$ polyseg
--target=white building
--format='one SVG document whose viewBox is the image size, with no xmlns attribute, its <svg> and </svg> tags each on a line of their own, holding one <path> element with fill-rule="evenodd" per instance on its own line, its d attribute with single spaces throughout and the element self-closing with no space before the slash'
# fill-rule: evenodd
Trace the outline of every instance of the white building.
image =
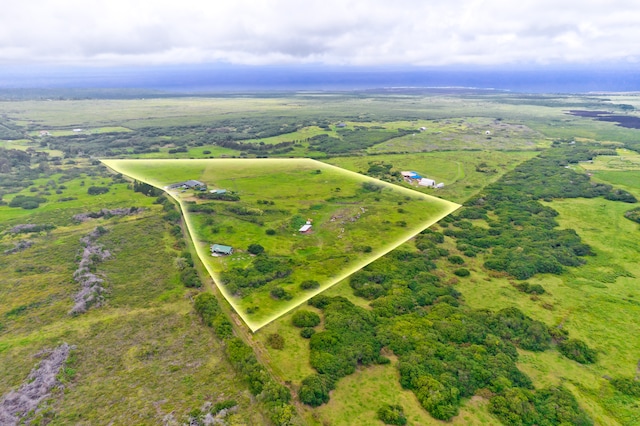
<svg viewBox="0 0 640 426">
<path fill-rule="evenodd" d="M 419 186 L 434 187 L 436 186 L 436 182 L 434 180 L 426 178 L 422 178 L 418 183 Z"/>
</svg>

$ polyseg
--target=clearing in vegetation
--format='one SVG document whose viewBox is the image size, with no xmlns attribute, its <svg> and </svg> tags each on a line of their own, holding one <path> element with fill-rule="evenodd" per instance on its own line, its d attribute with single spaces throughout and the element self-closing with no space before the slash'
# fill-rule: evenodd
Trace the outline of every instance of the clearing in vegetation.
<svg viewBox="0 0 640 426">
<path fill-rule="evenodd" d="M 308 159 L 231 160 L 167 160 L 163 161 L 117 160 L 104 161 L 107 166 L 140 181 L 165 189 L 180 203 L 198 253 L 223 294 L 247 324 L 254 331 L 382 256 L 458 208 L 457 204 Z M 207 184 L 206 189 L 197 183 Z"/>
</svg>

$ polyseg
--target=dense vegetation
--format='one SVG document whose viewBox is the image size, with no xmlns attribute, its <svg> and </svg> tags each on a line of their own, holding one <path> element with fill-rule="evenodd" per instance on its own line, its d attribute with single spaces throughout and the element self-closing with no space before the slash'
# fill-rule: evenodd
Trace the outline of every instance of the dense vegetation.
<svg viewBox="0 0 640 426">
<path fill-rule="evenodd" d="M 587 175 L 573 171 L 567 165 L 593 158 L 593 150 L 598 146 L 558 144 L 537 157 L 520 165 L 497 182 L 485 188 L 482 193 L 465 203 L 465 208 L 451 220 L 452 226 L 443 233 L 456 239 L 461 250 L 474 256 L 479 252 L 485 252 L 485 267 L 498 271 L 504 271 L 519 279 L 526 279 L 538 273 L 561 273 L 566 266 L 576 266 L 584 263 L 582 257 L 592 254 L 590 249 L 573 230 L 559 230 L 554 218 L 558 214 L 550 207 L 544 206 L 539 200 L 549 201 L 555 198 L 597 197 L 602 196 L 608 199 L 635 203 L 635 198 L 625 191 L 612 189 L 609 185 L 592 183 Z M 489 227 L 476 225 L 472 222 L 477 219 L 483 219 Z"/>
<path fill-rule="evenodd" d="M 532 423 L 521 424 L 559 424 L 566 421 L 590 425 L 590 420 L 577 406 L 575 398 L 564 388 L 534 389 L 530 379 L 517 368 L 518 354 L 516 348 L 532 351 L 546 351 L 559 341 L 559 350 L 570 358 L 582 362 L 574 353 L 589 354 L 594 353 L 581 340 L 577 346 L 561 329 L 551 329 L 541 322 L 529 318 L 516 308 L 505 308 L 497 312 L 470 309 L 462 304 L 459 293 L 450 285 L 443 283 L 435 273 L 435 259 L 445 255 L 437 250 L 443 234 L 428 230 L 415 240 L 423 252 L 397 251 L 371 264 L 349 279 L 356 294 L 371 300 L 371 311 L 356 306 L 345 298 L 319 295 L 310 300 L 309 304 L 323 311 L 325 322 L 323 330 L 310 337 L 311 364 L 318 373 L 303 379 L 299 394 L 300 400 L 314 407 L 328 402 L 330 392 L 340 378 L 353 373 L 358 366 L 389 362 L 380 352 L 385 346 L 397 356 L 401 385 L 413 391 L 424 408 L 436 419 L 448 420 L 457 414 L 462 400 L 480 392 L 490 399 L 493 412 L 507 423 L 519 415 L 518 399 L 525 395 L 529 399 Z M 548 411 L 547 405 L 556 403 L 562 406 L 560 418 Z M 308 315 L 300 310 L 300 318 Z"/>
<path fill-rule="evenodd" d="M 294 415 L 294 408 L 289 404 L 291 397 L 289 389 L 283 385 L 275 381 L 258 361 L 251 347 L 245 343 L 239 338 L 234 336 L 232 325 L 225 314 L 220 308 L 217 299 L 211 293 L 201 293 L 194 299 L 194 306 L 207 326 L 212 327 L 217 336 L 225 341 L 225 353 L 232 364 L 241 374 L 248 385 L 251 393 L 259 399 L 265 406 L 270 415 L 270 420 L 276 425 L 289 425 Z"/>
</svg>

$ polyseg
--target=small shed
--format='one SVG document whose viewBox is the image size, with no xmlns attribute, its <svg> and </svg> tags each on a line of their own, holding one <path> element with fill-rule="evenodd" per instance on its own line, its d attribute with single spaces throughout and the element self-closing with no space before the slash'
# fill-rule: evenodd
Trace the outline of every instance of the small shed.
<svg viewBox="0 0 640 426">
<path fill-rule="evenodd" d="M 216 190 L 212 190 L 208 191 L 212 194 L 215 194 L 220 195 L 228 193 L 226 189 L 214 189 Z"/>
<path fill-rule="evenodd" d="M 436 186 L 436 182 L 434 180 L 426 178 L 421 178 L 419 182 L 418 183 L 419 186 L 434 187 Z"/>
<path fill-rule="evenodd" d="M 223 245 L 219 244 L 212 244 L 210 248 L 212 254 L 214 254 L 231 255 L 233 252 L 233 248 L 230 246 Z"/>
<path fill-rule="evenodd" d="M 306 222 L 299 230 L 300 233 L 308 233 L 311 231 L 312 225 L 311 220 L 307 220 Z"/>
<path fill-rule="evenodd" d="M 435 187 L 439 189 L 444 187 L 445 186 L 444 183 L 440 182 L 442 183 L 438 183 Z"/>
</svg>

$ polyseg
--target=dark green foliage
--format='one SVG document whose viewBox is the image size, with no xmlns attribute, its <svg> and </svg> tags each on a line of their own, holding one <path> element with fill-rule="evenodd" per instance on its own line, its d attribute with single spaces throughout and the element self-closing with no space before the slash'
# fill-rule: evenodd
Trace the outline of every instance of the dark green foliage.
<svg viewBox="0 0 640 426">
<path fill-rule="evenodd" d="M 300 336 L 307 339 L 311 338 L 316 332 L 315 328 L 307 327 L 306 328 L 302 328 L 300 331 Z"/>
<path fill-rule="evenodd" d="M 258 361 L 251 347 L 238 338 L 233 336 L 232 325 L 221 310 L 215 297 L 209 293 L 202 293 L 195 297 L 194 307 L 208 326 L 212 326 L 216 334 L 226 342 L 225 353 L 228 359 L 240 376 L 248 383 L 251 393 L 259 398 L 268 410 L 272 422 L 277 425 L 288 425 L 294 412 L 289 405 L 291 396 L 288 388 L 275 381 Z M 214 409 L 220 409 L 229 408 L 230 401 L 223 406 L 214 405 Z"/>
<path fill-rule="evenodd" d="M 46 198 L 34 196 L 17 195 L 8 203 L 9 207 L 20 207 L 24 209 L 30 210 L 39 207 L 39 204 L 46 202 L 47 200 Z"/>
<path fill-rule="evenodd" d="M 203 199 L 223 201 L 240 201 L 240 196 L 236 194 L 231 192 L 221 193 L 199 192 L 197 192 L 196 195 L 198 198 Z"/>
<path fill-rule="evenodd" d="M 329 392 L 333 389 L 334 385 L 328 377 L 316 374 L 306 377 L 302 382 L 298 394 L 300 401 L 313 407 L 319 406 L 329 401 Z"/>
<path fill-rule="evenodd" d="M 586 343 L 578 339 L 568 339 L 558 343 L 558 350 L 566 357 L 582 364 L 589 364 L 597 362 L 597 355 L 596 351 L 588 347 Z"/>
<path fill-rule="evenodd" d="M 213 327 L 214 331 L 218 337 L 224 340 L 233 336 L 233 328 L 231 323 L 220 309 L 217 299 L 210 293 L 201 293 L 195 298 L 194 305 L 195 309 L 200 315 L 207 326 Z"/>
<path fill-rule="evenodd" d="M 637 199 L 633 195 L 626 191 L 619 189 L 614 189 L 605 195 L 606 199 L 614 201 L 620 201 L 628 203 L 636 203 Z"/>
<path fill-rule="evenodd" d="M 531 284 L 527 282 L 523 282 L 514 285 L 518 290 L 525 293 L 530 294 L 540 295 L 545 293 L 545 291 L 543 287 L 539 284 Z"/>
<path fill-rule="evenodd" d="M 391 287 L 391 283 L 388 279 L 387 275 L 379 273 L 372 273 L 361 270 L 352 275 L 349 280 L 350 285 L 354 290 L 354 294 L 369 300 L 373 300 L 386 294 Z"/>
<path fill-rule="evenodd" d="M 508 425 L 569 425 L 586 426 L 594 424 L 580 408 L 574 396 L 565 388 L 561 386 L 534 391 L 518 388 L 511 388 L 491 398 L 489 405 L 489 411 L 496 416 L 504 423 Z"/>
<path fill-rule="evenodd" d="M 455 270 L 454 269 L 454 274 L 460 277 L 466 277 L 470 275 L 470 271 L 468 269 L 464 268 L 460 268 Z"/>
<path fill-rule="evenodd" d="M 139 192 L 147 196 L 158 197 L 162 195 L 163 191 L 155 187 L 144 182 L 140 182 L 136 180 L 133 185 L 134 192 Z"/>
<path fill-rule="evenodd" d="M 250 245 L 249 245 L 247 250 L 250 254 L 257 255 L 258 255 L 264 252 L 264 247 L 259 244 L 252 244 Z"/>
<path fill-rule="evenodd" d="M 385 404 L 377 410 L 377 418 L 386 424 L 391 425 L 404 426 L 407 422 L 407 420 L 403 410 L 403 406 L 398 405 Z"/>
<path fill-rule="evenodd" d="M 194 269 L 190 267 L 186 267 L 181 273 L 180 276 L 181 280 L 186 287 L 193 288 L 198 288 L 203 285 Z"/>
<path fill-rule="evenodd" d="M 512 342 L 523 349 L 534 351 L 544 351 L 550 347 L 551 339 L 551 335 L 547 326 L 540 321 L 536 321 L 526 316 L 518 309 L 514 307 L 510 307 L 501 310 L 491 317 L 487 317 L 487 325 L 491 328 L 493 333 Z"/>
<path fill-rule="evenodd" d="M 464 264 L 464 259 L 461 257 L 456 255 L 452 255 L 447 258 L 448 261 L 453 264 L 460 265 Z"/>
<path fill-rule="evenodd" d="M 614 388 L 618 391 L 626 395 L 638 398 L 640 398 L 640 381 L 629 378 L 615 378 L 610 381 Z"/>
<path fill-rule="evenodd" d="M 210 410 L 210 413 L 215 416 L 217 414 L 221 411 L 225 409 L 229 409 L 234 407 L 238 405 L 236 401 L 234 400 L 227 400 L 219 402 L 218 402 L 214 404 Z"/>
<path fill-rule="evenodd" d="M 270 296 L 275 299 L 280 300 L 291 300 L 293 296 L 283 288 L 281 287 L 275 287 L 270 290 Z"/>
<path fill-rule="evenodd" d="M 109 188 L 108 187 L 94 186 L 90 186 L 86 192 L 90 195 L 97 195 L 104 194 L 109 192 Z"/>
<path fill-rule="evenodd" d="M 316 289 L 320 287 L 320 283 L 318 281 L 314 280 L 306 280 L 300 283 L 300 288 L 304 290 L 309 290 Z"/>
<path fill-rule="evenodd" d="M 298 310 L 293 314 L 292 319 L 292 324 L 297 327 L 301 328 L 310 327 L 314 327 L 320 324 L 321 320 L 318 314 L 314 312 L 305 310 Z"/>
<path fill-rule="evenodd" d="M 286 277 L 291 274 L 292 270 L 287 261 L 269 257 L 267 254 L 263 253 L 255 258 L 250 266 L 245 268 L 234 268 L 221 274 L 222 281 L 227 287 L 229 291 L 233 294 L 241 296 L 250 292 L 252 288 L 260 287 L 272 281 Z"/>
<path fill-rule="evenodd" d="M 282 350 L 284 347 L 284 339 L 280 334 L 276 333 L 273 333 L 268 335 L 267 340 L 267 344 L 272 348 L 278 350 Z"/>
<path fill-rule="evenodd" d="M 313 298 L 309 303 L 322 307 L 325 317 L 325 331 L 313 334 L 310 339 L 311 365 L 318 371 L 319 375 L 307 377 L 309 386 L 303 385 L 300 391 L 302 401 L 311 405 L 325 403 L 328 399 L 328 391 L 332 389 L 336 380 L 354 372 L 357 365 L 368 365 L 381 362 L 380 350 L 382 346 L 376 336 L 375 328 L 376 322 L 371 312 L 356 306 L 346 299 L 341 297 L 331 298 Z"/>
<path fill-rule="evenodd" d="M 524 280 L 538 273 L 560 274 L 566 266 L 577 266 L 585 262 L 580 256 L 591 255 L 590 249 L 573 230 L 559 230 L 554 217 L 558 215 L 553 209 L 543 206 L 538 200 L 543 199 L 605 196 L 611 199 L 630 201 L 626 193 L 616 190 L 607 185 L 592 183 L 587 175 L 565 168 L 567 164 L 593 158 L 592 145 L 558 145 L 545 151 L 538 157 L 525 162 L 506 174 L 497 182 L 486 187 L 483 194 L 469 201 L 463 210 L 454 219 L 455 228 L 446 229 L 444 234 L 458 239 L 458 245 L 465 245 L 464 253 L 473 255 L 478 250 L 487 250 L 484 266 L 489 269 L 507 272 L 517 278 Z M 496 219 L 487 219 L 490 228 L 475 226 L 467 219 L 485 217 L 490 211 Z"/>
<path fill-rule="evenodd" d="M 632 209 L 626 212 L 625 212 L 624 216 L 628 219 L 638 223 L 640 223 L 640 207 Z"/>
<path fill-rule="evenodd" d="M 399 129 L 396 133 L 386 130 L 358 129 L 338 129 L 337 131 L 340 138 L 333 137 L 323 134 L 315 136 L 309 139 L 309 144 L 312 149 L 330 154 L 334 154 L 358 151 L 382 142 L 411 133 L 411 130 L 403 130 Z"/>
<path fill-rule="evenodd" d="M 187 204 L 186 202 L 188 212 L 200 213 L 213 214 L 216 212 L 215 207 L 213 203 L 208 203 L 198 204 L 194 202 L 188 202 Z"/>
<path fill-rule="evenodd" d="M 276 231 L 272 229 L 267 229 L 265 232 L 266 234 L 271 236 L 276 234 Z"/>
</svg>

